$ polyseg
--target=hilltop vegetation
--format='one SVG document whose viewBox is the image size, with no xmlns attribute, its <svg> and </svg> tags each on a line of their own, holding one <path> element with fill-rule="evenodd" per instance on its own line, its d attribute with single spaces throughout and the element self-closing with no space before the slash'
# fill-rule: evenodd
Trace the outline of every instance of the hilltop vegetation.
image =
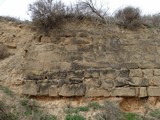
<svg viewBox="0 0 160 120">
<path fill-rule="evenodd" d="M 70 6 L 65 5 L 62 1 L 48 0 L 39 0 L 29 5 L 29 11 L 31 11 L 31 16 L 33 24 L 34 25 L 36 26 L 39 31 L 48 31 L 51 29 L 60 28 L 63 23 L 69 21 L 75 22 L 73 21 L 82 21 L 87 20 L 92 22 L 95 24 L 104 24 L 102 25 L 109 24 L 115 24 L 119 26 L 120 27 L 132 30 L 136 30 L 142 27 L 142 26 L 151 27 L 160 27 L 160 16 L 159 14 L 144 16 L 141 15 L 141 12 L 139 8 L 136 8 L 131 6 L 127 6 L 121 9 L 120 9 L 116 11 L 114 16 L 109 16 L 108 9 L 110 8 L 105 8 L 107 7 L 102 5 L 98 7 L 97 8 L 96 3 L 99 1 L 89 0 L 79 1 L 75 4 L 71 4 Z"/>
</svg>

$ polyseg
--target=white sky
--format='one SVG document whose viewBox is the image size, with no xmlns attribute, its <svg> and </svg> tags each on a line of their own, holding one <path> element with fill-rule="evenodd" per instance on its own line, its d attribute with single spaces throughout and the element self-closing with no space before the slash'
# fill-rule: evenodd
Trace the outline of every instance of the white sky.
<svg viewBox="0 0 160 120">
<path fill-rule="evenodd" d="M 158 0 L 101 0 L 103 4 L 104 3 L 107 4 L 108 8 L 109 6 L 109 12 L 110 14 L 114 13 L 117 9 L 122 8 L 125 6 L 130 5 L 135 7 L 139 7 L 141 10 L 143 15 L 144 14 L 153 14 L 160 13 L 160 1 Z M 2 15 L 7 16 L 11 16 L 16 17 L 22 19 L 30 19 L 30 17 L 27 13 L 28 8 L 28 4 L 32 3 L 33 2 L 37 0 L 0 0 L 0 16 Z M 64 1 L 66 3 L 73 3 L 77 0 L 61 0 Z M 100 0 L 97 0 L 97 2 L 100 1 Z"/>
</svg>

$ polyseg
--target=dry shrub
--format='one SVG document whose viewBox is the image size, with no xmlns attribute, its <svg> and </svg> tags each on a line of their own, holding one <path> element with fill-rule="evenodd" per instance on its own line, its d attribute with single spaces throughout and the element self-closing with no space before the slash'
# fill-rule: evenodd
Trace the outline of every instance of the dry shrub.
<svg viewBox="0 0 160 120">
<path fill-rule="evenodd" d="M 135 8 L 131 6 L 127 6 L 129 7 L 126 7 L 117 11 L 115 15 L 115 19 L 117 20 L 115 20 L 118 25 L 123 27 L 129 29 L 133 30 L 138 28 L 140 27 L 142 23 L 141 21 L 141 17 L 139 8 Z"/>
<path fill-rule="evenodd" d="M 160 14 L 156 14 L 152 15 L 147 15 L 143 16 L 142 20 L 143 20 L 144 25 L 148 26 L 149 27 L 158 27 L 159 29 L 160 25 Z"/>
<path fill-rule="evenodd" d="M 38 30 L 45 32 L 46 30 L 46 32 L 61 24 L 61 21 L 63 17 L 65 14 L 65 7 L 64 3 L 63 3 L 60 1 L 56 2 L 52 0 L 39 0 L 35 2 L 34 3 L 29 5 L 29 11 L 33 12 L 32 13 L 31 17 L 32 17 L 33 24 L 38 28 Z"/>
<path fill-rule="evenodd" d="M 122 112 L 118 106 L 113 103 L 109 101 L 105 102 L 105 103 L 103 107 L 104 111 L 100 113 L 95 116 L 98 120 L 125 120 L 123 112 Z"/>
<path fill-rule="evenodd" d="M 101 8 L 95 7 L 95 5 L 93 1 L 91 0 L 79 1 L 77 4 L 73 5 L 67 6 L 62 2 L 59 0 L 60 1 L 50 0 L 39 0 L 29 5 L 29 10 L 31 13 L 32 20 L 33 24 L 39 31 L 43 32 L 47 32 L 52 29 L 55 28 L 60 27 L 63 23 L 65 21 L 71 20 L 72 18 L 73 22 L 75 20 L 82 20 L 86 19 L 91 20 L 99 20 L 103 22 L 105 21 L 105 17 L 107 14 L 107 10 L 102 9 L 102 6 Z"/>
<path fill-rule="evenodd" d="M 19 18 L 7 16 L 0 16 L 0 21 L 6 21 L 13 22 L 19 24 L 20 24 L 24 21 L 21 21 Z"/>
</svg>

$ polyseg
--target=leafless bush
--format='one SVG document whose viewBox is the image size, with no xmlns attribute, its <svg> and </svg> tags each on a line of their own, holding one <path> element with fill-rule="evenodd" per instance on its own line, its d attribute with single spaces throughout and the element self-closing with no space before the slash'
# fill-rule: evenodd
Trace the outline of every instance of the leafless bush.
<svg viewBox="0 0 160 120">
<path fill-rule="evenodd" d="M 117 11 L 116 15 L 115 13 L 115 19 L 117 20 L 115 20 L 118 25 L 123 27 L 126 28 L 133 30 L 138 28 L 138 26 L 139 28 L 142 22 L 141 21 L 141 17 L 139 8 L 135 8 L 131 6 L 127 6 L 129 7 L 126 7 Z"/>
<path fill-rule="evenodd" d="M 63 3 L 60 1 L 57 2 L 53 0 L 39 0 L 35 2 L 34 3 L 29 5 L 29 12 L 30 10 L 32 14 L 31 15 L 33 23 L 38 29 L 42 31 L 46 31 L 46 32 L 51 29 L 59 25 L 60 25 L 62 19 L 65 15 L 65 7 L 64 3 Z"/>
<path fill-rule="evenodd" d="M 108 12 L 108 8 L 106 9 L 105 10 L 104 5 L 102 5 L 99 7 L 97 7 L 97 2 L 92 0 L 84 0 L 86 1 L 82 1 L 78 2 L 78 7 L 80 12 L 85 16 L 92 16 L 94 18 L 99 17 L 97 18 L 101 18 L 100 19 L 105 21 L 105 17 L 107 16 Z"/>
<path fill-rule="evenodd" d="M 147 15 L 143 16 L 142 20 L 145 25 L 149 27 L 158 27 L 159 29 L 160 25 L 160 14 L 157 14 L 153 15 Z"/>
<path fill-rule="evenodd" d="M 91 20 L 96 18 L 102 21 L 105 21 L 105 18 L 107 14 L 108 9 L 106 10 L 102 9 L 102 7 L 100 8 L 96 7 L 96 3 L 95 3 L 91 0 L 80 1 L 76 4 L 74 5 L 66 6 L 63 2 L 59 1 L 58 2 L 54 0 L 39 0 L 29 5 L 29 10 L 31 13 L 31 15 L 33 23 L 40 31 L 47 32 L 52 29 L 55 28 L 56 28 L 63 24 L 64 20 L 68 19 L 77 20 L 89 19 Z"/>
<path fill-rule="evenodd" d="M 0 21 L 8 21 L 13 22 L 19 24 L 20 24 L 24 21 L 21 21 L 19 18 L 7 16 L 0 16 Z"/>
</svg>

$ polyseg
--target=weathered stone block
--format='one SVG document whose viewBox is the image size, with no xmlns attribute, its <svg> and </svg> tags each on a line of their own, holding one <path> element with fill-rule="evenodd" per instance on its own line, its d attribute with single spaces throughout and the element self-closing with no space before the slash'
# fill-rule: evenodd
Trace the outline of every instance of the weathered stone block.
<svg viewBox="0 0 160 120">
<path fill-rule="evenodd" d="M 70 78 L 69 80 L 69 84 L 79 84 L 83 82 L 83 79 L 79 78 Z"/>
<path fill-rule="evenodd" d="M 38 83 L 37 85 L 35 81 L 27 80 L 29 81 L 25 81 L 23 88 L 23 94 L 30 95 L 37 95 L 38 93 L 39 87 Z"/>
<path fill-rule="evenodd" d="M 160 87 L 148 87 L 148 96 L 152 96 L 152 97 L 156 96 L 160 96 Z"/>
<path fill-rule="evenodd" d="M 124 78 L 119 77 L 117 78 L 116 79 L 114 82 L 115 87 L 123 87 L 127 85 L 128 85 L 128 84 L 130 80 L 130 78 L 126 78 L 122 77 Z"/>
<path fill-rule="evenodd" d="M 129 97 L 133 96 L 136 96 L 136 92 L 135 88 L 125 87 L 121 87 L 119 88 L 115 88 L 114 90 L 111 94 L 111 96 L 131 96 Z"/>
<path fill-rule="evenodd" d="M 106 62 L 114 63 L 118 62 L 116 60 L 116 56 L 113 54 L 107 54 L 105 58 Z"/>
<path fill-rule="evenodd" d="M 114 80 L 116 78 L 116 74 L 115 70 L 104 70 L 100 71 L 100 79 L 107 80 Z"/>
<path fill-rule="evenodd" d="M 147 92 L 147 88 L 145 87 L 141 87 L 140 86 L 139 91 L 138 97 L 147 97 L 148 96 Z"/>
<path fill-rule="evenodd" d="M 73 96 L 84 96 L 85 94 L 85 85 L 83 84 L 76 84 L 72 85 L 63 85 L 63 86 L 59 88 L 59 95 L 62 96 L 70 97 Z"/>
<path fill-rule="evenodd" d="M 89 89 L 86 89 L 86 91 L 85 96 L 88 97 L 109 97 L 110 96 L 110 92 L 107 92 L 109 91 L 102 89 L 98 89 L 93 88 Z"/>
<path fill-rule="evenodd" d="M 86 86 L 86 88 L 92 88 L 90 87 L 95 88 L 102 86 L 101 85 L 101 80 L 100 82 L 99 78 L 85 78 L 84 82 Z"/>
<path fill-rule="evenodd" d="M 136 77 L 134 77 L 131 79 L 131 83 L 128 85 L 135 86 L 142 86 L 140 87 L 144 86 L 144 87 L 149 85 L 149 83 L 148 79 Z"/>
<path fill-rule="evenodd" d="M 29 70 L 42 71 L 44 66 L 43 67 L 43 63 L 38 61 L 27 61 L 24 66 L 25 69 Z"/>
<path fill-rule="evenodd" d="M 122 65 L 121 63 L 121 68 L 134 69 L 138 69 L 138 65 L 135 63 L 123 63 Z"/>
<path fill-rule="evenodd" d="M 156 57 L 156 63 L 160 63 L 160 56 L 158 54 Z"/>
<path fill-rule="evenodd" d="M 110 90 L 113 88 L 114 88 L 114 81 L 108 80 L 110 81 L 102 80 L 102 85 L 101 86 L 103 89 Z"/>
<path fill-rule="evenodd" d="M 141 69 L 131 69 L 130 72 L 129 76 L 132 77 L 142 77 L 143 76 L 142 71 Z"/>
<path fill-rule="evenodd" d="M 60 68 L 58 68 L 62 71 L 67 71 L 71 70 L 71 63 L 67 62 L 60 62 Z"/>
<path fill-rule="evenodd" d="M 68 76 L 67 75 L 66 71 L 52 71 L 54 72 L 50 72 L 48 75 L 49 80 L 50 79 L 55 79 L 53 78 L 58 79 L 64 79 Z"/>
<path fill-rule="evenodd" d="M 98 70 L 87 70 L 86 72 L 85 70 L 84 77 L 87 78 L 99 78 L 100 76 L 100 74 Z"/>
<path fill-rule="evenodd" d="M 155 55 L 149 54 L 145 54 L 144 59 L 147 61 L 151 61 L 151 62 L 155 61 Z"/>
<path fill-rule="evenodd" d="M 151 80 L 149 81 L 150 83 L 150 85 L 159 86 L 160 86 L 160 76 L 155 76 L 149 79 Z"/>
<path fill-rule="evenodd" d="M 144 69 L 151 69 L 158 68 L 159 69 L 160 68 L 160 64 L 159 63 L 149 62 L 142 62 L 144 63 L 140 63 L 139 66 L 138 64 L 139 68 Z"/>
<path fill-rule="evenodd" d="M 116 76 L 121 77 L 129 77 L 129 71 L 131 70 L 126 69 L 122 69 L 118 71 L 118 75 Z"/>
<path fill-rule="evenodd" d="M 74 70 L 84 70 L 87 66 L 84 65 L 76 62 L 72 62 L 71 65 L 71 69 Z"/>
<path fill-rule="evenodd" d="M 74 45 L 72 44 L 73 45 L 69 44 L 65 46 L 65 49 L 70 52 L 70 51 L 74 51 L 73 52 L 78 50 L 77 45 L 75 43 Z"/>
<path fill-rule="evenodd" d="M 53 85 L 49 87 L 49 96 L 53 97 L 57 97 L 58 95 L 58 90 L 57 86 Z"/>
<path fill-rule="evenodd" d="M 83 78 L 84 76 L 84 71 L 78 70 L 80 71 L 69 71 L 67 74 L 68 77 L 71 78 Z"/>
<path fill-rule="evenodd" d="M 144 76 L 147 77 L 152 77 L 153 75 L 153 69 L 145 69 L 143 70 L 142 71 Z"/>
<path fill-rule="evenodd" d="M 42 83 L 38 86 L 40 86 L 39 91 L 39 95 L 48 95 L 49 93 L 49 85 L 50 87 L 49 83 Z"/>
<path fill-rule="evenodd" d="M 158 53 L 160 53 L 160 47 L 157 46 L 156 48 Z"/>
<path fill-rule="evenodd" d="M 154 69 L 154 75 L 156 76 L 160 76 L 160 69 Z"/>
</svg>

